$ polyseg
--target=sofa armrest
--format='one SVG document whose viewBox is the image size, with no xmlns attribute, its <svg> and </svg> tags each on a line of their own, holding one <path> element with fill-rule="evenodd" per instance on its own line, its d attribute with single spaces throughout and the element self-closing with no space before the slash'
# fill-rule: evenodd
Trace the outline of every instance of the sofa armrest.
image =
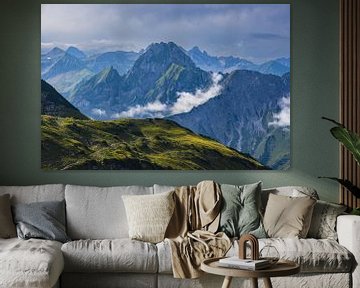
<svg viewBox="0 0 360 288">
<path fill-rule="evenodd" d="M 354 255 L 355 259 L 355 263 L 352 275 L 353 287 L 360 287 L 360 216 L 352 215 L 342 215 L 337 217 L 337 231 L 339 244 L 345 247 Z"/>
</svg>

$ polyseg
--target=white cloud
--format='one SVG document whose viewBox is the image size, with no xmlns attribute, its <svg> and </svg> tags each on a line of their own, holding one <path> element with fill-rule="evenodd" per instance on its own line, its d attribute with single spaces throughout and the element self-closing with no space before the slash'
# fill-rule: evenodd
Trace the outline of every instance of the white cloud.
<svg viewBox="0 0 360 288">
<path fill-rule="evenodd" d="M 205 89 L 197 89 L 194 94 L 187 92 L 177 92 L 177 98 L 176 102 L 172 105 L 167 105 L 157 100 L 153 102 L 149 103 L 144 106 L 138 105 L 128 108 L 128 110 L 120 113 L 116 113 L 112 115 L 112 118 L 146 118 L 144 117 L 153 118 L 161 118 L 172 115 L 189 112 L 194 108 L 201 105 L 205 103 L 211 99 L 221 94 L 222 86 L 218 83 L 223 79 L 222 75 L 217 73 L 212 73 L 212 84 L 209 88 Z"/>
<path fill-rule="evenodd" d="M 194 108 L 201 105 L 205 103 L 209 100 L 219 95 L 223 87 L 218 83 L 223 79 L 222 75 L 217 73 L 213 73 L 212 78 L 212 82 L 213 80 L 212 86 L 205 90 L 199 89 L 193 94 L 188 92 L 177 92 L 178 98 L 174 105 L 170 109 L 170 114 L 172 115 L 189 112 Z"/>
<path fill-rule="evenodd" d="M 91 110 L 91 113 L 96 116 L 100 116 L 100 117 L 102 116 L 106 116 L 107 114 L 105 110 L 99 108 L 95 108 Z"/>
<path fill-rule="evenodd" d="M 126 111 L 119 113 L 113 114 L 112 117 L 115 118 L 132 118 L 141 117 L 139 118 L 148 117 L 159 117 L 159 118 L 163 117 L 163 112 L 167 110 L 167 106 L 159 101 L 155 101 L 144 106 L 138 105 L 131 107 Z"/>
<path fill-rule="evenodd" d="M 284 97 L 279 101 L 279 105 L 281 109 L 279 113 L 277 113 L 273 114 L 273 121 L 268 124 L 270 126 L 283 127 L 285 128 L 290 126 L 290 98 L 288 95 L 287 97 Z"/>
</svg>

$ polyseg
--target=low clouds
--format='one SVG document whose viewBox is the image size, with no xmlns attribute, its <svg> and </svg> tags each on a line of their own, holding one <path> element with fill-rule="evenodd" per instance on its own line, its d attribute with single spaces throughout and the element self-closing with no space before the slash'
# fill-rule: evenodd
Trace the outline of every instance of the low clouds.
<svg viewBox="0 0 360 288">
<path fill-rule="evenodd" d="M 103 109 L 97 108 L 95 108 L 91 110 L 91 113 L 95 116 L 102 117 L 107 115 L 106 111 Z"/>
<path fill-rule="evenodd" d="M 273 114 L 273 121 L 271 122 L 269 122 L 269 126 L 281 127 L 286 128 L 290 126 L 290 96 L 286 96 L 288 97 L 284 97 L 280 100 L 279 105 L 281 109 L 279 113 L 277 113 Z"/>
<path fill-rule="evenodd" d="M 174 105 L 170 109 L 171 115 L 189 112 L 194 108 L 201 105 L 205 103 L 209 100 L 219 95 L 221 91 L 222 87 L 219 83 L 223 79 L 222 75 L 217 73 L 213 73 L 212 78 L 213 83 L 212 83 L 211 87 L 205 90 L 199 89 L 193 94 L 188 92 L 177 92 L 178 98 Z"/>
<path fill-rule="evenodd" d="M 162 103 L 159 101 L 155 101 L 144 106 L 138 105 L 131 107 L 126 111 L 119 113 L 113 114 L 112 117 L 116 119 L 117 118 L 148 118 L 146 117 L 153 118 L 160 118 L 164 117 L 164 113 L 167 109 L 167 105 Z"/>
<path fill-rule="evenodd" d="M 194 108 L 199 106 L 205 103 L 211 99 L 221 94 L 222 87 L 220 83 L 223 78 L 221 74 L 217 73 L 212 73 L 212 84 L 209 88 L 205 89 L 197 89 L 195 93 L 183 92 L 177 92 L 177 99 L 175 103 L 171 105 L 167 105 L 157 100 L 155 102 L 149 103 L 144 106 L 137 105 L 133 107 L 128 108 L 128 110 L 120 113 L 113 114 L 112 116 L 114 119 L 119 118 L 161 118 L 177 114 L 190 112 Z"/>
</svg>

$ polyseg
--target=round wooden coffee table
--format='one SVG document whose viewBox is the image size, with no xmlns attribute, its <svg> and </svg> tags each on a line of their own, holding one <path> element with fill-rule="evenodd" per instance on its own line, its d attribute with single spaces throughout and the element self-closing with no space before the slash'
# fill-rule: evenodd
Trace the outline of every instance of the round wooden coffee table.
<svg viewBox="0 0 360 288">
<path fill-rule="evenodd" d="M 212 258 L 203 261 L 201 265 L 201 270 L 211 274 L 221 275 L 225 277 L 222 288 L 229 288 L 233 277 L 252 278 L 253 288 L 258 288 L 258 278 L 263 278 L 264 282 L 266 288 L 272 288 L 270 277 L 274 277 L 287 276 L 299 273 L 300 271 L 300 266 L 294 262 L 286 260 L 280 260 L 269 268 L 260 270 L 248 270 L 232 268 L 225 267 L 219 266 L 218 260 L 222 258 Z"/>
</svg>

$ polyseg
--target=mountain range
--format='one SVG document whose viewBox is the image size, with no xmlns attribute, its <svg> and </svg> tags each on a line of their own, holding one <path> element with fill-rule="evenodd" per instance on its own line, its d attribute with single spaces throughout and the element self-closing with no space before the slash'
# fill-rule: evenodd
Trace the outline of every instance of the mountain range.
<svg viewBox="0 0 360 288">
<path fill-rule="evenodd" d="M 75 47 L 71 46 L 64 50 L 56 47 L 41 55 L 41 72 L 42 78 L 52 85 L 61 93 L 67 97 L 78 83 L 82 80 L 86 80 L 105 69 L 112 67 L 121 75 L 126 74 L 132 67 L 137 59 L 151 47 L 151 45 L 146 49 L 139 52 L 118 51 L 106 52 L 93 55 L 88 55 L 83 51 Z M 261 64 L 257 64 L 242 58 L 231 56 L 213 56 L 208 54 L 205 50 L 201 51 L 199 47 L 196 46 L 187 51 L 181 48 L 184 53 L 188 55 L 196 66 L 205 71 L 228 73 L 237 70 L 246 70 L 257 71 L 266 74 L 272 74 L 280 76 L 290 71 L 290 59 L 284 57 L 268 61 Z"/>
<path fill-rule="evenodd" d="M 250 70 L 259 70 L 258 66 L 248 61 L 234 57 L 213 57 L 196 47 L 188 51 L 172 42 L 150 44 L 139 56 L 123 54 L 129 65 L 134 60 L 133 65 L 122 75 L 116 68 L 116 61 L 99 72 L 92 71 L 87 61 L 91 58 L 71 48 L 71 53 L 58 49 L 52 50 L 41 58 L 47 59 L 43 64 L 45 75 L 54 75 L 60 70 L 55 63 L 66 63 L 61 73 L 48 79 L 49 83 L 63 74 L 77 75 L 82 71 L 87 77 L 76 79 L 76 83 L 68 84 L 69 89 L 63 94 L 71 104 L 88 117 L 100 120 L 110 120 L 116 118 L 153 118 L 160 117 L 177 123 L 195 133 L 211 139 L 256 158 L 265 166 L 275 169 L 287 169 L 290 164 L 290 134 L 289 127 L 270 124 L 281 110 L 281 101 L 290 95 L 290 83 L 288 59 L 281 58 L 265 65 L 262 69 L 269 71 L 274 67 L 279 70 L 283 69 L 284 73 L 280 76 L 273 73 L 263 73 Z M 212 67 L 223 68 L 223 72 L 215 73 Z M 52 65 L 48 64 L 52 58 L 57 60 Z M 74 61 L 75 53 L 81 57 Z M 243 67 L 234 70 L 230 67 Z M 78 65 L 83 62 L 84 66 Z"/>
<path fill-rule="evenodd" d="M 247 70 L 256 71 L 260 72 L 264 74 L 272 74 L 280 76 L 290 71 L 290 58 L 286 58 L 284 57 L 268 61 L 261 64 L 256 64 L 252 62 L 245 59 L 240 58 L 231 56 L 212 56 L 208 54 L 205 50 L 201 51 L 199 47 L 195 46 L 190 51 L 189 49 L 188 54 L 194 62 L 196 66 L 206 71 L 221 72 L 225 73 L 230 72 L 237 70 Z"/>
</svg>

